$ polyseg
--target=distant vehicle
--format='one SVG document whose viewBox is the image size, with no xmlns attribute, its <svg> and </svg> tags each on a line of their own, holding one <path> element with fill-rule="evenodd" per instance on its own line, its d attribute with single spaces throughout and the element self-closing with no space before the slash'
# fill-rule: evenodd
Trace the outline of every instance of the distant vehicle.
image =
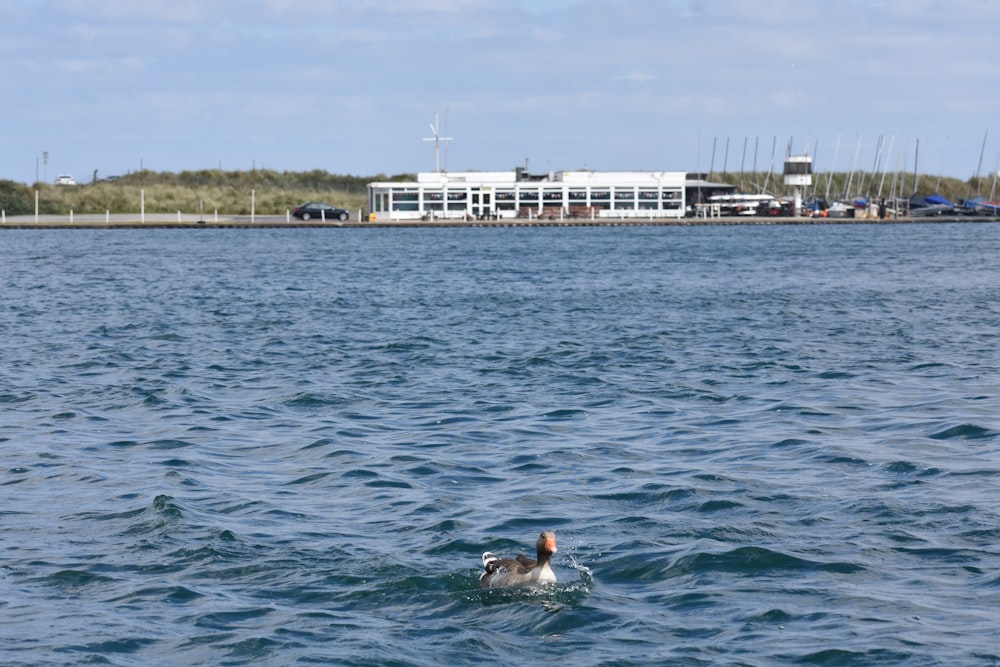
<svg viewBox="0 0 1000 667">
<path fill-rule="evenodd" d="M 332 220 L 347 221 L 349 217 L 349 213 L 346 209 L 338 208 L 324 202 L 308 202 L 294 208 L 292 215 L 296 218 L 306 221 L 313 219 Z"/>
<path fill-rule="evenodd" d="M 70 175 L 59 175 L 54 183 L 57 185 L 76 185 L 75 179 Z"/>
</svg>

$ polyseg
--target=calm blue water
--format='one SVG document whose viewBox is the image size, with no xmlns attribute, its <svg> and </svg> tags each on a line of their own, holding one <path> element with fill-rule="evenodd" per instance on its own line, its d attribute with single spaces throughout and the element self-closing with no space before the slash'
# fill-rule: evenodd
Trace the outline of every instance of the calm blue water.
<svg viewBox="0 0 1000 667">
<path fill-rule="evenodd" d="M 382 230 L 7 231 L 0 233 L 0 522 L 0 662 L 4 665 L 525 665 L 999 665 L 1000 619 L 1000 225 Z M 481 551 L 526 552 L 546 527 L 559 534 L 555 589 L 517 592 L 476 590 Z"/>
</svg>

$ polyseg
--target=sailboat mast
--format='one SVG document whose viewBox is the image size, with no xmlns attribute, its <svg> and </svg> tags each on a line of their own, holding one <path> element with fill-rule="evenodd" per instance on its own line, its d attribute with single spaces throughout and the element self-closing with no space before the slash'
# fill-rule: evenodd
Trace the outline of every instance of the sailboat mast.
<svg viewBox="0 0 1000 667">
<path fill-rule="evenodd" d="M 730 139 L 727 135 L 724 156 L 724 160 L 722 173 L 722 177 L 725 182 L 728 171 L 727 172 L 728 164 L 728 157 L 730 145 Z"/>
<path fill-rule="evenodd" d="M 745 136 L 742 155 L 741 162 L 739 184 L 740 191 L 741 193 L 745 192 L 744 187 L 744 176 L 747 145 L 748 138 Z"/>
<path fill-rule="evenodd" d="M 774 163 L 776 151 L 776 143 L 777 139 L 776 134 L 773 138 L 771 160 L 770 167 L 767 175 L 765 181 L 762 192 L 766 194 L 768 190 L 769 183 L 774 169 Z"/>
<path fill-rule="evenodd" d="M 886 157 L 884 165 L 882 165 L 882 173 L 877 196 L 881 199 L 886 174 L 891 157 L 894 144 L 894 134 L 890 138 L 889 146 L 886 152 Z"/>
<path fill-rule="evenodd" d="M 816 179 L 814 183 L 809 186 L 808 195 L 810 198 L 815 197 L 816 190 L 818 185 L 818 179 Z M 816 164 L 816 160 L 818 155 L 818 139 L 814 140 L 813 159 L 813 163 Z"/>
<path fill-rule="evenodd" d="M 834 155 L 827 181 L 825 196 L 825 198 L 829 204 L 830 192 L 837 161 L 841 139 L 841 135 L 838 133 L 837 141 L 835 145 Z"/>
<path fill-rule="evenodd" d="M 710 163 L 709 179 L 710 181 L 714 172 L 714 165 L 716 149 L 717 141 L 717 137 L 713 137 L 712 153 Z"/>
<path fill-rule="evenodd" d="M 944 169 L 945 159 L 947 152 L 947 145 L 946 148 L 942 155 L 941 163 L 935 186 L 935 194 L 940 194 L 940 184 Z"/>
<path fill-rule="evenodd" d="M 884 135 L 880 135 L 878 140 L 872 172 L 868 182 L 868 186 L 866 192 L 866 198 L 870 200 L 872 187 L 877 174 L 884 143 Z"/>
<path fill-rule="evenodd" d="M 994 197 L 996 188 L 997 178 L 997 171 L 1000 170 L 1000 154 L 998 154 L 997 163 L 994 170 L 991 188 L 990 195 L 990 201 L 993 202 L 995 201 Z"/>
<path fill-rule="evenodd" d="M 979 180 L 986 143 L 988 134 L 988 130 L 984 133 L 984 137 L 981 148 L 981 151 L 975 177 L 976 181 L 977 191 L 977 196 L 981 196 L 981 188 Z"/>
<path fill-rule="evenodd" d="M 755 137 L 755 142 L 753 162 L 753 177 L 758 186 L 759 191 L 759 181 L 757 181 L 758 176 L 757 171 L 757 163 L 759 143 L 759 135 Z"/>
<path fill-rule="evenodd" d="M 853 183 L 854 175 L 857 166 L 857 162 L 859 157 L 862 143 L 862 136 L 859 135 L 855 153 L 851 161 L 848 179 L 844 189 L 844 198 L 846 199 L 852 195 L 851 190 L 850 190 Z M 860 194 L 860 183 L 857 190 Z"/>
</svg>

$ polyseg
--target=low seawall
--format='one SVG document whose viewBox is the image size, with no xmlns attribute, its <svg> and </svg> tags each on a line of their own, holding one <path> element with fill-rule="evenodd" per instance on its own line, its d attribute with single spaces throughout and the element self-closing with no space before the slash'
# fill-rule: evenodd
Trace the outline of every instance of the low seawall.
<svg viewBox="0 0 1000 667">
<path fill-rule="evenodd" d="M 515 218 L 480 220 L 439 220 L 433 221 L 411 220 L 393 220 L 329 222 L 289 220 L 284 216 L 215 216 L 203 218 L 197 215 L 169 214 L 147 214 L 143 216 L 132 214 L 94 215 L 76 215 L 4 216 L 0 229 L 142 229 L 185 228 L 189 229 L 220 228 L 437 228 L 460 227 L 580 227 L 697 226 L 796 225 L 959 223 L 997 222 L 1000 218 L 977 216 L 942 216 L 875 219 L 852 218 L 740 217 L 706 218 L 615 218 L 550 220 Z"/>
</svg>

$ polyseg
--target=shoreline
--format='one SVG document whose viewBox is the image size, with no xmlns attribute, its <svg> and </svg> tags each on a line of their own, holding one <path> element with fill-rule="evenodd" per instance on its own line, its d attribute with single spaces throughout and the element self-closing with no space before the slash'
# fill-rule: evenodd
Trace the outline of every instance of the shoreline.
<svg viewBox="0 0 1000 667">
<path fill-rule="evenodd" d="M 834 225 L 872 225 L 950 223 L 994 223 L 1000 221 L 997 217 L 951 215 L 876 219 L 854 218 L 760 217 L 672 218 L 576 219 L 550 220 L 517 218 L 486 220 L 392 220 L 331 222 L 290 220 L 281 215 L 233 216 L 220 216 L 207 220 L 195 215 L 148 214 L 141 218 L 133 214 L 96 215 L 86 214 L 74 216 L 50 215 L 37 217 L 33 215 L 7 216 L 0 225 L 0 229 L 212 229 L 239 228 L 448 228 L 471 227 L 636 227 L 666 226 L 673 227 L 721 226 Z"/>
</svg>

